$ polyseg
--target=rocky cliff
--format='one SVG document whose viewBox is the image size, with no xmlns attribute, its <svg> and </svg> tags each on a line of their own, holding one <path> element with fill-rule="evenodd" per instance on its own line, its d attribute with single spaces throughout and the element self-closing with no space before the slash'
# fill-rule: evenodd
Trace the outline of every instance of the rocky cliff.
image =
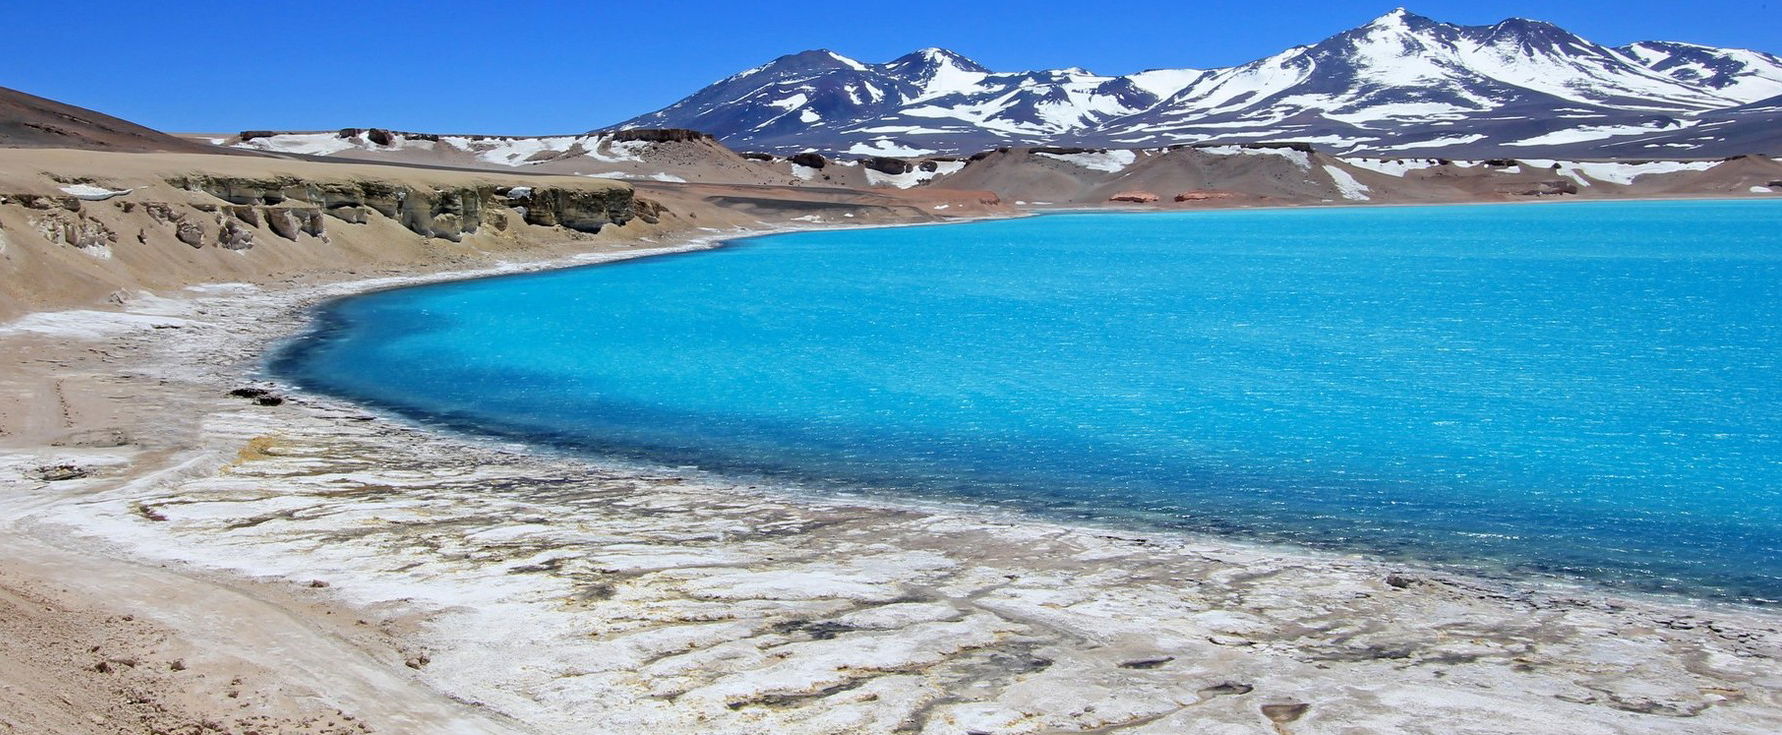
<svg viewBox="0 0 1782 735">
<path fill-rule="evenodd" d="M 637 199 L 628 184 L 588 178 L 515 174 L 495 175 L 260 159 L 236 156 L 191 156 L 0 150 L 0 305 L 0 315 L 27 307 L 91 302 L 109 293 L 213 281 L 253 281 L 377 267 L 408 267 L 493 260 L 496 254 L 517 250 L 587 249 L 593 240 L 632 241 L 673 215 L 654 202 Z M 603 234 L 629 225 L 632 232 Z"/>
<path fill-rule="evenodd" d="M 561 186 L 503 185 L 484 183 L 449 186 L 416 186 L 377 180 L 314 181 L 293 177 L 260 178 L 195 174 L 168 178 L 166 182 L 182 190 L 201 192 L 229 204 L 223 209 L 239 223 L 256 227 L 264 223 L 276 235 L 294 241 L 298 232 L 325 235 L 324 215 L 348 224 L 363 224 L 377 215 L 392 220 L 414 234 L 457 242 L 488 227 L 500 232 L 517 223 L 595 234 L 608 224 L 622 225 L 640 214 L 629 187 L 568 188 Z M 641 216 L 654 224 L 653 209 L 646 207 Z M 218 227 L 227 227 L 230 218 L 218 216 Z"/>
</svg>

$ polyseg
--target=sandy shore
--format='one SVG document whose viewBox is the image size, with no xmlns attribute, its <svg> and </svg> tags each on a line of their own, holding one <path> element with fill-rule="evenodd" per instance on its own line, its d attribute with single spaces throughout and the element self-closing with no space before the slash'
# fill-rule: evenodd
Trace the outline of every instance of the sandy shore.
<svg viewBox="0 0 1782 735">
<path fill-rule="evenodd" d="M 1062 733 L 1770 733 L 1782 730 L 1782 617 L 1763 611 L 1627 598 L 1559 587 L 1527 588 L 1351 558 L 1184 538 L 1138 536 L 957 511 L 888 507 L 724 483 L 671 470 L 610 467 L 427 430 L 319 397 L 285 393 L 277 406 L 227 394 L 253 384 L 263 351 L 303 327 L 307 307 L 332 296 L 392 285 L 404 278 L 314 286 L 216 286 L 127 300 L 118 312 L 40 312 L 0 327 L 0 690 L 0 733 L 245 732 Z"/>
</svg>

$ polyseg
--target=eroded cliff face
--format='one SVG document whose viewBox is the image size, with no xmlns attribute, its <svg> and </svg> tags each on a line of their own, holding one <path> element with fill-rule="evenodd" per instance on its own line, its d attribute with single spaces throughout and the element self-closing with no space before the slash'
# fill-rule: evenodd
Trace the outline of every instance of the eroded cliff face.
<svg viewBox="0 0 1782 735">
<path fill-rule="evenodd" d="M 657 226 L 667 214 L 659 204 L 638 200 L 629 184 L 583 177 L 500 175 L 353 165 L 250 160 L 243 157 L 128 155 L 70 151 L 0 151 L 0 280 L 0 318 L 30 309 L 97 303 L 120 292 L 150 291 L 198 283 L 305 278 L 324 273 L 493 262 L 523 252 L 545 256 L 631 242 L 679 223 Z"/>
<path fill-rule="evenodd" d="M 277 236 L 295 240 L 299 231 L 319 236 L 325 234 L 324 216 L 352 224 L 363 224 L 377 216 L 391 219 L 415 234 L 457 242 L 486 228 L 504 232 L 516 222 L 593 234 L 610 224 L 621 225 L 641 215 L 629 188 L 577 189 L 547 186 L 518 186 L 487 184 L 441 187 L 413 186 L 373 180 L 313 181 L 292 177 L 259 178 L 195 174 L 167 179 L 170 186 L 207 194 L 229 204 L 226 210 L 237 222 L 258 228 L 264 223 Z M 644 207 L 643 220 L 655 223 L 652 208 Z M 216 224 L 226 232 L 230 225 L 226 217 Z"/>
<path fill-rule="evenodd" d="M 296 243 L 306 236 L 327 239 L 329 218 L 350 225 L 363 225 L 380 216 L 420 236 L 458 242 L 487 228 L 504 233 L 516 222 L 589 234 L 636 219 L 655 224 L 661 207 L 634 199 L 629 188 L 585 190 L 529 186 L 416 187 L 369 180 L 318 182 L 289 177 L 253 178 L 194 174 L 169 178 L 166 183 L 177 189 L 205 194 L 221 201 L 144 201 L 125 190 L 104 201 L 85 201 L 80 197 L 22 193 L 0 193 L 0 207 L 17 207 L 39 237 L 79 248 L 111 247 L 120 243 L 119 229 L 107 222 L 112 214 L 130 215 L 140 211 L 178 241 L 194 248 L 250 249 L 268 235 Z M 150 234 L 144 229 L 134 239 L 145 243 Z M 93 186 L 83 181 L 70 181 L 71 186 Z"/>
</svg>

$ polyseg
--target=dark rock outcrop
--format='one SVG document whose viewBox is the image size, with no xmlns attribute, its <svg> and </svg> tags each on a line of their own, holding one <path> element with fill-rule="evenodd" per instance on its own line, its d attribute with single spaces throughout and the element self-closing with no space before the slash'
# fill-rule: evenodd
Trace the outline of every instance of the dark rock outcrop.
<svg viewBox="0 0 1782 735">
<path fill-rule="evenodd" d="M 653 204 L 643 213 L 628 189 L 549 187 L 499 187 L 492 185 L 445 187 L 414 187 L 382 181 L 309 181 L 291 177 L 263 178 L 195 175 L 170 178 L 168 183 L 183 189 L 203 192 L 229 203 L 234 218 L 219 238 L 225 247 L 251 247 L 251 231 L 239 227 L 238 222 L 258 227 L 264 221 L 278 236 L 295 241 L 298 232 L 319 236 L 323 234 L 322 213 L 353 224 L 368 222 L 373 213 L 394 220 L 416 234 L 455 242 L 487 225 L 501 229 L 507 226 L 509 212 L 518 213 L 528 224 L 559 227 L 592 234 L 608 224 L 622 224 L 637 216 L 650 220 L 661 210 Z"/>
<path fill-rule="evenodd" d="M 912 163 L 901 159 L 875 156 L 863 159 L 861 163 L 866 168 L 890 175 L 898 175 L 907 173 L 913 169 Z"/>
<path fill-rule="evenodd" d="M 702 140 L 711 140 L 712 136 L 696 130 L 677 128 L 643 128 L 613 131 L 612 136 L 614 141 L 681 142 L 690 142 Z"/>
<path fill-rule="evenodd" d="M 1316 151 L 1311 143 L 1299 142 L 1260 142 L 1243 144 L 1242 148 L 1259 150 L 1278 149 L 1291 150 L 1310 154 Z"/>
<path fill-rule="evenodd" d="M 525 196 L 509 200 L 523 205 L 523 220 L 529 224 L 544 226 L 559 226 L 580 232 L 597 233 L 607 223 L 622 223 L 636 215 L 635 203 L 627 191 L 621 206 L 601 196 L 606 193 L 558 188 L 532 188 Z M 622 213 L 614 213 L 615 205 L 622 209 Z"/>
<path fill-rule="evenodd" d="M 817 153 L 811 152 L 805 152 L 791 156 L 789 160 L 794 164 L 816 169 L 821 169 L 825 167 L 827 163 L 825 157 Z"/>
</svg>

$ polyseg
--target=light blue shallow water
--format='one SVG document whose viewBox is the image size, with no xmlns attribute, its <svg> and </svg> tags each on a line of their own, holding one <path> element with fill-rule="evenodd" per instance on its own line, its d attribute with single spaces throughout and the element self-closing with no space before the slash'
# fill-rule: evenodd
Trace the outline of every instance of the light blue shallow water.
<svg viewBox="0 0 1782 735">
<path fill-rule="evenodd" d="M 1782 601 L 1782 202 L 1743 201 L 1065 215 L 949 226 L 808 233 L 751 239 L 726 249 L 594 267 L 386 291 L 339 301 L 322 310 L 319 330 L 274 359 L 274 372 L 303 386 L 467 429 L 620 457 L 894 496 L 962 500 L 1129 527 L 1206 531 L 1515 572 L 1558 573 L 1631 588 L 1752 601 Z"/>
</svg>

